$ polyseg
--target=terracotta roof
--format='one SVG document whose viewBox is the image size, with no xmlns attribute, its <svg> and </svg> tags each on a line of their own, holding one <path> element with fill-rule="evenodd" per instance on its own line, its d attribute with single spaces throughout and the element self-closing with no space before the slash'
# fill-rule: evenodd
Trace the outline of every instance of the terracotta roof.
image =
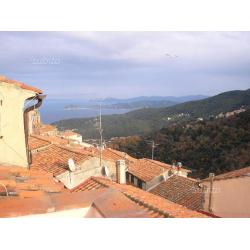
<svg viewBox="0 0 250 250">
<path fill-rule="evenodd" d="M 125 196 L 138 205 L 151 217 L 167 217 L 184 218 L 197 217 L 201 218 L 205 218 L 209 217 L 204 214 L 191 210 L 183 206 L 167 200 L 158 196 L 129 185 L 119 184 L 108 179 L 100 177 L 92 177 L 81 184 L 77 187 L 71 190 L 71 192 L 82 192 L 80 191 L 86 192 L 86 190 L 94 190 L 96 189 L 101 190 L 107 188 L 111 188 L 116 190 L 124 194 Z"/>
<path fill-rule="evenodd" d="M 122 193 L 114 189 L 110 188 L 100 189 L 102 190 L 106 190 L 93 202 L 92 207 L 94 208 L 100 213 L 102 217 L 107 218 L 144 218 L 151 217 L 149 213 L 144 209 L 143 209 L 137 204 L 131 200 Z"/>
<path fill-rule="evenodd" d="M 26 198 L 42 196 L 49 193 L 58 193 L 66 191 L 63 184 L 55 181 L 52 175 L 43 171 L 35 170 L 27 170 L 26 168 L 7 165 L 8 164 L 0 164 L 0 189 L 1 197 L 13 197 Z M 6 188 L 5 190 L 4 185 Z"/>
<path fill-rule="evenodd" d="M 57 130 L 58 129 L 54 126 L 49 124 L 45 124 L 43 125 L 39 128 L 36 129 L 37 133 L 41 134 Z"/>
<path fill-rule="evenodd" d="M 116 150 L 109 148 L 105 148 L 103 151 L 103 157 L 107 158 L 105 159 L 110 159 L 115 161 L 119 160 L 124 159 L 129 163 L 131 162 L 135 162 L 137 159 L 132 157 L 126 153 L 121 151 Z"/>
<path fill-rule="evenodd" d="M 49 174 L 43 171 L 29 170 L 11 165 L 1 164 L 0 169 L 0 217 L 11 217 L 22 216 L 39 215 L 81 208 L 87 208 L 89 214 L 83 214 L 82 217 L 96 217 L 97 215 L 90 212 L 96 209 L 101 216 L 97 216 L 98 217 L 109 217 L 113 218 L 118 217 L 126 218 L 145 217 L 149 217 L 148 213 L 135 203 L 128 198 L 122 193 L 116 190 L 109 188 L 105 188 L 98 190 L 93 188 L 84 192 L 73 193 L 65 189 L 62 184 L 54 180 L 52 174 Z"/>
<path fill-rule="evenodd" d="M 143 158 L 143 159 L 152 163 L 153 164 L 158 165 L 166 169 L 166 170 L 170 170 L 172 169 L 172 165 L 162 162 L 159 161 L 146 158 Z M 191 172 L 191 171 L 182 167 L 181 170 L 187 172 Z"/>
<path fill-rule="evenodd" d="M 94 182 L 96 181 L 92 178 L 88 178 L 88 179 L 76 187 L 71 190 L 71 192 L 75 192 L 84 191 L 93 190 L 94 188 L 94 190 L 106 188 L 105 186 L 98 182 Z"/>
<path fill-rule="evenodd" d="M 32 154 L 32 161 L 31 168 L 33 169 L 37 169 L 44 170 L 47 172 L 51 173 L 55 176 L 56 176 L 63 173 L 68 170 L 68 161 L 70 158 L 73 159 L 76 164 L 78 164 L 83 161 L 88 159 L 89 157 L 87 156 L 72 150 L 68 148 L 57 145 L 51 144 L 51 145 L 40 151 Z"/>
<path fill-rule="evenodd" d="M 0 164 L 0 217 L 9 217 L 43 215 L 45 214 L 81 208 L 86 208 L 88 212 L 84 212 L 81 217 L 109 217 L 113 218 L 117 217 L 128 218 L 149 217 L 149 215 L 143 210 L 137 204 L 133 202 L 122 193 L 116 190 L 109 188 L 100 189 L 100 190 L 93 189 L 89 191 L 74 193 L 70 192 L 64 188 L 62 184 L 54 180 L 52 174 L 49 174 L 43 171 L 31 170 L 10 165 L 6 165 Z M 94 208 L 101 216 L 96 216 L 96 212 L 92 213 Z M 67 215 L 72 216 L 72 212 Z M 82 215 L 77 212 L 78 216 Z M 84 211 L 81 209 L 80 213 Z"/>
<path fill-rule="evenodd" d="M 47 142 L 49 144 L 63 145 L 67 145 L 69 144 L 68 140 L 61 138 L 57 136 L 41 135 L 32 135 L 29 137 L 36 139 L 37 143 L 39 140 L 41 144 L 43 142 L 41 141 Z"/>
<path fill-rule="evenodd" d="M 169 177 L 166 181 L 162 182 L 155 187 L 150 190 L 151 193 L 155 194 L 174 202 L 194 210 L 201 210 L 203 206 L 204 194 L 202 189 L 199 185 L 198 181 L 194 179 L 189 178 L 176 175 L 172 175 L 174 176 Z"/>
<path fill-rule="evenodd" d="M 35 136 L 30 136 L 28 139 L 28 146 L 30 150 L 33 150 L 43 147 L 50 145 L 50 142 L 46 140 L 40 139 L 42 138 L 38 138 Z"/>
<path fill-rule="evenodd" d="M 123 152 L 114 150 L 109 148 L 104 148 L 106 149 L 102 150 L 102 157 L 103 159 L 108 161 L 112 161 L 116 162 L 117 160 L 126 159 L 126 163 L 129 164 L 132 162 L 136 161 L 138 160 L 130 156 Z M 76 144 L 77 145 L 70 145 L 70 147 L 80 153 L 85 154 L 90 156 L 94 156 L 99 157 L 100 155 L 100 150 L 94 147 L 84 147 L 80 145 Z"/>
<path fill-rule="evenodd" d="M 81 136 L 81 135 L 75 132 L 71 131 L 62 131 L 61 133 L 60 131 L 60 136 L 65 136 L 66 137 L 73 136 L 78 135 L 76 136 Z"/>
<path fill-rule="evenodd" d="M 166 169 L 159 165 L 155 164 L 150 161 L 149 161 L 146 159 L 139 159 L 133 163 L 129 164 L 128 168 L 128 172 L 135 176 L 141 180 L 147 182 L 152 180 L 156 177 L 166 172 Z"/>
<path fill-rule="evenodd" d="M 220 180 L 232 178 L 244 177 L 245 176 L 250 176 L 250 166 L 248 167 L 243 168 L 236 170 L 232 171 L 222 174 L 218 175 L 214 177 L 214 180 Z M 208 178 L 207 178 L 202 181 L 207 181 L 210 179 Z"/>
<path fill-rule="evenodd" d="M 31 86 L 27 85 L 24 83 L 14 80 L 9 79 L 4 76 L 1 76 L 0 74 L 0 82 L 3 82 L 15 85 L 23 89 L 29 90 L 39 94 L 42 94 L 43 93 L 42 90 L 39 89 Z"/>
<path fill-rule="evenodd" d="M 97 190 L 92 190 L 91 192 L 77 193 L 71 194 L 73 193 L 62 193 L 33 197 L 26 199 L 15 197 L 2 197 L 0 200 L 0 217 L 8 217 L 27 216 L 42 215 L 57 212 L 75 209 L 82 208 L 88 208 L 92 205 L 94 200 L 98 198 L 101 192 Z M 67 216 L 72 216 L 71 214 Z M 84 215 L 81 216 L 84 217 Z"/>
</svg>

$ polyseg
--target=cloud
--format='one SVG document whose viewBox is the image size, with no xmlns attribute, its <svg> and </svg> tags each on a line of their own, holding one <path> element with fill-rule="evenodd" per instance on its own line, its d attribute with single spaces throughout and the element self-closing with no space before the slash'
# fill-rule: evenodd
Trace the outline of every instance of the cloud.
<svg viewBox="0 0 250 250">
<path fill-rule="evenodd" d="M 112 96 L 123 97 L 139 95 L 165 95 L 206 94 L 213 94 L 232 89 L 242 89 L 250 87 L 250 32 L 0 32 L 0 62 L 1 74 L 27 82 L 43 89 L 50 95 L 68 95 L 73 96 L 78 93 L 89 93 L 93 96 Z"/>
</svg>

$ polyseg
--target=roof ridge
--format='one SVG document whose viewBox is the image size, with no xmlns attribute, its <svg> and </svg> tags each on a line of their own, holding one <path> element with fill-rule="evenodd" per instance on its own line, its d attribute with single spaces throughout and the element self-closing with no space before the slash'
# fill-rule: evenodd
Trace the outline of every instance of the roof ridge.
<svg viewBox="0 0 250 250">
<path fill-rule="evenodd" d="M 0 75 L 0 82 L 4 82 L 6 83 L 13 84 L 20 87 L 20 88 L 28 90 L 35 92 L 39 94 L 42 94 L 43 92 L 43 91 L 35 87 L 30 86 L 22 82 L 15 80 L 9 79 L 5 76 L 4 75 Z"/>
<path fill-rule="evenodd" d="M 218 180 L 225 179 L 235 178 L 239 177 L 248 176 L 248 175 L 250 172 L 250 166 L 242 168 L 241 168 L 227 172 L 217 175 L 214 176 L 214 180 Z M 230 174 L 235 173 L 236 173 L 236 174 L 241 172 L 242 171 L 246 170 L 249 169 L 249 173 L 244 173 L 234 176 L 230 176 Z M 207 178 L 200 180 L 203 181 L 209 181 L 210 179 L 208 176 Z"/>
<path fill-rule="evenodd" d="M 196 179 L 188 177 L 186 177 L 176 174 L 171 175 L 169 178 L 174 177 L 174 176 L 186 179 L 192 181 L 196 183 L 199 183 L 200 181 Z"/>
<path fill-rule="evenodd" d="M 149 202 L 149 203 L 144 201 L 137 197 L 134 197 L 133 195 L 126 191 L 121 189 L 120 188 L 117 183 L 113 182 L 112 181 L 105 178 L 106 182 L 107 180 L 110 181 L 112 185 L 113 184 L 117 186 L 119 191 L 125 195 L 133 201 L 139 204 L 142 204 L 144 207 L 159 213 L 163 215 L 165 217 L 175 217 L 170 215 L 170 214 L 163 210 L 157 207 L 153 204 Z M 170 203 L 188 210 L 190 211 L 199 213 L 198 211 L 194 211 L 182 205 L 171 201 L 167 199 L 163 198 L 159 196 L 145 191 L 148 195 L 154 196 L 161 199 L 166 202 Z M 94 181 L 106 187 L 110 187 L 113 188 L 113 187 L 106 184 L 99 180 L 99 179 L 103 179 L 100 177 L 92 177 Z M 137 189 L 140 191 L 144 191 L 134 186 L 132 187 L 131 185 L 131 188 Z"/>
<path fill-rule="evenodd" d="M 121 156 L 116 152 L 119 150 L 115 150 L 111 148 L 106 148 L 118 156 Z M 125 152 L 121 151 L 118 151 L 125 154 L 123 155 L 129 155 Z"/>
<path fill-rule="evenodd" d="M 70 147 L 60 145 L 56 144 L 51 144 L 59 148 L 66 150 L 70 152 L 75 153 L 79 155 L 87 155 L 83 153 L 82 154 L 79 150 L 78 152 L 77 149 L 74 149 Z M 88 155 L 86 156 L 91 156 L 89 155 Z"/>
<path fill-rule="evenodd" d="M 32 134 L 29 136 L 43 141 L 48 142 L 51 144 L 52 144 L 54 143 L 50 143 L 52 142 L 44 138 L 40 138 L 39 136 Z"/>
<path fill-rule="evenodd" d="M 141 158 L 152 163 L 156 165 L 161 166 L 161 164 L 168 165 L 170 168 L 171 166 L 171 165 L 166 163 L 151 159 L 147 158 Z"/>
<path fill-rule="evenodd" d="M 171 217 L 168 213 L 156 207 L 155 206 L 148 203 L 138 198 L 137 198 L 123 190 L 119 189 L 119 192 L 123 193 L 123 194 L 131 200 L 133 201 L 137 204 L 142 205 L 147 208 L 149 208 L 149 209 L 159 213 L 165 217 Z M 111 188 L 113 188 L 108 185 L 109 184 L 104 184 L 103 182 L 99 181 L 94 177 L 91 177 L 94 181 L 106 187 Z"/>
</svg>

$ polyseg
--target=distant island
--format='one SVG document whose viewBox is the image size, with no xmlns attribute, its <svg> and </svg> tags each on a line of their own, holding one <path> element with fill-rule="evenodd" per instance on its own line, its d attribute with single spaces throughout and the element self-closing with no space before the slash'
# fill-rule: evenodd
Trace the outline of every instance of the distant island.
<svg viewBox="0 0 250 250">
<path fill-rule="evenodd" d="M 206 98 L 206 96 L 199 95 L 189 96 L 178 97 L 168 96 L 164 97 L 158 96 L 142 96 L 131 98 L 125 99 L 111 98 L 91 100 L 86 104 L 82 105 L 70 104 L 65 106 L 63 110 L 70 110 L 91 109 L 99 109 L 100 107 L 100 103 L 102 104 L 102 108 L 105 109 L 122 109 L 133 110 L 151 108 L 158 108 L 174 106 L 174 105 L 188 101 L 200 100 Z"/>
</svg>

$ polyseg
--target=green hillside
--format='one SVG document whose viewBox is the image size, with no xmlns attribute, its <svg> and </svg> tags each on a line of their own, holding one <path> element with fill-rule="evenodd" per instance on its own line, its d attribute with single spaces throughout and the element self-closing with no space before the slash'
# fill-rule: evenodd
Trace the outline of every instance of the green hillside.
<svg viewBox="0 0 250 250">
<path fill-rule="evenodd" d="M 225 92 L 218 95 L 201 100 L 188 102 L 165 108 L 147 108 L 133 111 L 120 115 L 111 115 L 103 116 L 104 137 L 109 138 L 117 136 L 142 135 L 155 131 L 163 127 L 185 121 L 188 121 L 200 117 L 207 118 L 210 116 L 216 115 L 222 112 L 228 112 L 239 108 L 242 106 L 250 106 L 250 89 L 243 91 L 238 90 L 234 91 Z M 83 135 L 83 138 L 98 138 L 98 133 L 96 128 L 97 118 L 78 118 L 74 119 L 63 120 L 53 123 L 60 129 L 77 129 L 77 131 Z"/>
<path fill-rule="evenodd" d="M 207 121 L 196 121 L 180 124 L 162 129 L 156 132 L 141 137 L 137 136 L 117 139 L 110 145 L 114 148 L 126 152 L 131 155 L 139 158 L 144 157 L 151 158 L 151 145 L 149 142 L 153 139 L 157 145 L 154 156 L 158 160 L 169 163 L 175 161 L 179 161 L 189 168 L 193 170 L 192 177 L 207 178 L 210 172 L 219 174 L 245 167 L 250 166 L 250 109 L 237 115 L 228 118 L 205 120 Z"/>
</svg>

